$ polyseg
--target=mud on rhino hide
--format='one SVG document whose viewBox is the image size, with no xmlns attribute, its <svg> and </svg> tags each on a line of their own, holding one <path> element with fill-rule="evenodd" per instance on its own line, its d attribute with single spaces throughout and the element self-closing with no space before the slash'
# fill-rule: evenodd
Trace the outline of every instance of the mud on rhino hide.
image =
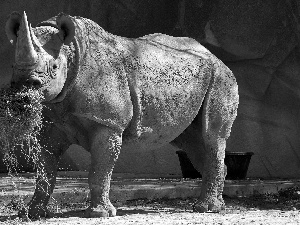
<svg viewBox="0 0 300 225">
<path fill-rule="evenodd" d="M 25 87 L 38 90 L 44 94 L 43 109 L 43 117 L 52 123 L 45 123 L 40 134 L 40 141 L 43 147 L 37 161 L 37 169 L 45 171 L 43 176 L 38 175 L 34 196 L 26 209 L 20 211 L 20 215 L 27 214 L 32 217 L 48 216 L 47 204 L 54 188 L 57 171 L 57 163 L 61 154 L 72 144 L 79 144 L 91 153 L 91 167 L 89 173 L 89 184 L 91 195 L 90 205 L 86 210 L 86 217 L 103 217 L 116 215 L 116 210 L 109 200 L 110 181 L 114 165 L 121 149 L 132 148 L 139 150 L 151 147 L 155 148 L 170 142 L 186 150 L 194 166 L 201 172 L 203 179 L 200 197 L 193 209 L 198 212 L 219 211 L 224 207 L 222 195 L 226 170 L 224 160 L 226 143 L 236 116 L 239 99 L 237 83 L 231 71 L 217 58 L 195 40 L 184 37 L 177 38 L 162 34 L 154 34 L 135 39 L 126 38 L 113 35 L 107 32 L 94 22 L 86 18 L 70 16 L 62 13 L 39 24 L 34 28 L 30 27 L 25 14 L 12 13 L 6 24 L 6 33 L 13 46 L 15 53 L 11 86 L 21 90 Z"/>
</svg>

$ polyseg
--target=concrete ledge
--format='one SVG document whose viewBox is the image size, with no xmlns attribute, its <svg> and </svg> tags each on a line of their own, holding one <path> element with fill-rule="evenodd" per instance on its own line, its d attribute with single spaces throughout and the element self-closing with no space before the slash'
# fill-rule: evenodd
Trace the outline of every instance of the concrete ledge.
<svg viewBox="0 0 300 225">
<path fill-rule="evenodd" d="M 148 199 L 167 198 L 181 198 L 198 197 L 200 194 L 202 180 L 189 180 L 176 178 L 154 179 L 149 178 L 145 179 L 132 179 L 130 174 L 114 174 L 110 194 L 112 202 L 123 202 L 127 200 L 140 199 L 144 198 Z M 236 181 L 226 180 L 223 194 L 232 197 L 236 196 L 241 197 L 246 197 L 254 194 L 277 193 L 279 190 L 288 188 L 296 185 L 300 185 L 300 180 L 249 180 Z M 75 203 L 82 202 L 89 198 L 89 192 L 86 172 L 69 172 L 65 173 L 60 173 L 57 182 L 56 187 L 52 196 L 54 200 L 57 199 Z M 17 178 L 8 177 L 5 173 L 0 176 L 0 196 L 7 197 L 15 195 L 25 195 L 29 197 L 33 195 L 35 182 L 33 174 L 22 174 Z"/>
</svg>

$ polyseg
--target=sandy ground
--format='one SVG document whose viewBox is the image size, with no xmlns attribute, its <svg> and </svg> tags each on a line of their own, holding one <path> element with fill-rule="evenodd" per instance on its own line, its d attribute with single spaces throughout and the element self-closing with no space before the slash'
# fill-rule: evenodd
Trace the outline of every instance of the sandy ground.
<svg viewBox="0 0 300 225">
<path fill-rule="evenodd" d="M 22 221 L 16 216 L 16 212 L 12 208 L 8 211 L 13 202 L 8 203 L 0 202 L 0 224 L 31 225 L 35 224 L 68 225 L 72 224 L 93 225 L 99 224 L 112 225 L 120 224 L 124 225 L 131 224 L 142 224 L 140 225 L 161 224 L 165 225 L 168 224 L 300 224 L 300 192 L 294 189 L 293 192 L 274 195 L 255 196 L 248 198 L 233 198 L 225 197 L 226 209 L 220 213 L 193 213 L 192 208 L 193 202 L 197 199 L 164 199 L 152 201 L 144 200 L 127 201 L 126 203 L 116 203 L 118 210 L 117 216 L 112 218 L 98 218 L 96 219 L 84 218 L 83 210 L 87 203 L 80 203 L 72 204 L 68 203 L 54 204 L 50 204 L 50 210 L 54 213 L 54 217 L 52 218 L 26 222 Z"/>
<path fill-rule="evenodd" d="M 91 219 L 81 218 L 75 215 L 65 218 L 53 218 L 45 220 L 24 223 L 17 220 L 5 221 L 0 224 L 47 224 L 68 225 L 73 224 L 92 225 L 101 224 L 112 225 L 123 224 L 121 225 L 134 224 L 148 225 L 153 224 L 157 225 L 174 224 L 300 224 L 300 216 L 299 212 L 284 212 L 275 210 L 249 211 L 240 213 L 220 214 L 201 214 L 189 212 L 159 211 L 143 210 L 143 212 L 136 212 L 132 214 L 132 210 L 128 209 L 123 210 L 128 214 L 117 216 L 113 218 Z"/>
</svg>

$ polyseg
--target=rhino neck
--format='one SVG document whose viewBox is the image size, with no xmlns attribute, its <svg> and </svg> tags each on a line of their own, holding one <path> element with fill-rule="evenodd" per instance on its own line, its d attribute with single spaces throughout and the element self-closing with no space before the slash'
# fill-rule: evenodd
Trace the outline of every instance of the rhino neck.
<svg viewBox="0 0 300 225">
<path fill-rule="evenodd" d="M 71 17 L 73 20 L 75 24 L 76 28 L 76 33 L 74 38 L 72 42 L 67 46 L 70 50 L 71 54 L 67 56 L 68 62 L 68 67 L 67 78 L 65 82 L 64 86 L 62 90 L 57 96 L 57 97 L 46 103 L 57 103 L 63 101 L 69 92 L 71 91 L 75 84 L 76 79 L 78 75 L 79 68 L 81 64 L 84 53 L 86 50 L 86 43 L 82 43 L 81 37 L 84 36 L 83 33 L 87 31 L 83 31 L 82 28 L 83 27 L 80 23 L 80 19 L 75 18 Z M 53 27 L 57 29 L 59 29 L 56 23 L 56 19 L 57 17 L 56 16 L 49 19 L 38 24 L 37 25 L 36 27 L 47 26 Z"/>
<path fill-rule="evenodd" d="M 84 18 L 78 17 L 72 17 L 72 19 L 74 23 L 76 28 L 75 31 L 75 36 L 73 40 L 69 46 L 71 48 L 73 48 L 74 55 L 72 59 L 68 59 L 68 63 L 71 67 L 68 67 L 68 72 L 67 79 L 61 92 L 57 97 L 50 102 L 48 103 L 57 103 L 63 101 L 69 92 L 72 90 L 76 83 L 76 78 L 78 78 L 78 75 L 80 70 L 80 66 L 85 64 L 86 58 L 86 54 L 88 46 L 88 36 L 89 32 L 87 28 L 86 22 Z M 56 20 L 55 17 L 50 19 L 45 23 L 50 23 L 52 24 Z"/>
<path fill-rule="evenodd" d="M 76 79 L 78 74 L 80 62 L 80 51 L 78 42 L 76 38 L 74 38 L 74 39 L 68 47 L 70 50 L 71 54 L 67 56 L 68 62 L 68 68 L 67 77 L 64 85 L 62 90 L 57 96 L 57 97 L 47 103 L 58 103 L 64 100 L 70 91 L 71 91 L 75 84 Z"/>
</svg>

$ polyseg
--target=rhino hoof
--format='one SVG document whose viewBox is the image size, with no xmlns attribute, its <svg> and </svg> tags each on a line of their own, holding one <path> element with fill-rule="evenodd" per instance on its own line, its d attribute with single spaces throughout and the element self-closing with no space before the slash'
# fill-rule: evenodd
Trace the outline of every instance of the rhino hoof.
<svg viewBox="0 0 300 225">
<path fill-rule="evenodd" d="M 197 204 L 193 205 L 193 212 L 204 213 L 208 211 L 208 205 L 202 205 L 204 204 L 198 205 L 200 204 Z"/>
<path fill-rule="evenodd" d="M 32 208 L 28 209 L 26 208 L 22 208 L 18 213 L 19 218 L 23 218 L 21 219 L 25 221 L 28 220 L 37 220 L 41 218 L 49 218 L 53 217 L 53 214 L 49 212 L 49 210 L 42 208 L 37 208 L 39 209 Z"/>
<path fill-rule="evenodd" d="M 116 216 L 116 209 L 112 206 L 107 210 L 102 207 L 100 207 L 94 208 L 90 207 L 87 209 L 86 209 L 85 213 L 85 217 L 87 218 L 91 218 L 108 217 L 112 217 Z"/>
<path fill-rule="evenodd" d="M 197 203 L 193 205 L 193 211 L 196 212 L 203 213 L 207 212 L 211 212 L 218 213 L 226 209 L 225 208 L 225 207 L 223 203 L 209 203 L 197 202 Z"/>
</svg>

